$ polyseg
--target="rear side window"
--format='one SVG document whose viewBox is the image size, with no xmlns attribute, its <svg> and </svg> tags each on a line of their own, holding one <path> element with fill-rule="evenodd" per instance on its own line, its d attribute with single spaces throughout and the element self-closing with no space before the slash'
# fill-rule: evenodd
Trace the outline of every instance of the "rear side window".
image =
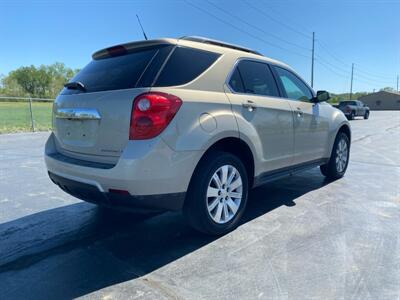
<svg viewBox="0 0 400 300">
<path fill-rule="evenodd" d="M 244 89 L 243 82 L 238 68 L 235 68 L 234 72 L 233 72 L 229 82 L 230 87 L 234 90 L 233 91 L 240 93 L 244 93 L 245 90 Z"/>
<path fill-rule="evenodd" d="M 343 101 L 339 103 L 339 106 L 354 105 L 356 105 L 356 102 L 354 101 Z"/>
<path fill-rule="evenodd" d="M 176 47 L 161 72 L 154 86 L 173 86 L 185 84 L 195 79 L 214 63 L 220 55 L 216 53 L 191 48 L 181 47 Z"/>
<path fill-rule="evenodd" d="M 164 61 L 168 53 L 173 47 L 169 45 L 159 45 L 161 46 L 141 49 L 123 55 L 93 60 L 78 73 L 70 82 L 79 81 L 85 86 L 87 92 L 94 92 L 110 90 L 125 89 L 133 88 L 139 86 L 150 86 L 163 61 Z M 77 90 L 64 89 L 62 94 L 71 94 L 81 92 Z"/>
<path fill-rule="evenodd" d="M 243 88 L 245 93 L 252 94 L 270 96 L 279 96 L 277 87 L 271 71 L 270 70 L 267 64 L 259 62 L 242 60 L 238 63 L 237 69 L 233 74 L 230 81 L 230 85 L 235 92 L 241 92 L 240 89 Z M 242 86 L 239 82 L 241 78 L 242 82 Z"/>
</svg>

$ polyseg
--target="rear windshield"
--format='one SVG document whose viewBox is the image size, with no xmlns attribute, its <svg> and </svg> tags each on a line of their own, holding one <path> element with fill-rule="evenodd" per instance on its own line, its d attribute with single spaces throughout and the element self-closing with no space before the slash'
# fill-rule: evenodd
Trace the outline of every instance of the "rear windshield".
<svg viewBox="0 0 400 300">
<path fill-rule="evenodd" d="M 339 106 L 354 105 L 356 105 L 356 102 L 354 101 L 343 101 L 339 103 Z"/>
<path fill-rule="evenodd" d="M 154 86 L 173 86 L 185 84 L 195 79 L 214 63 L 220 55 L 216 53 L 192 48 L 182 47 L 176 47 L 159 76 Z"/>
<path fill-rule="evenodd" d="M 215 53 L 191 48 L 181 47 L 175 47 L 171 45 L 161 45 L 159 46 L 136 50 L 135 52 L 113 57 L 98 59 L 93 60 L 78 73 L 75 77 L 71 79 L 71 82 L 79 81 L 83 84 L 87 92 L 93 92 L 141 87 L 162 86 L 173 86 L 185 84 L 193 80 L 202 73 L 215 62 L 219 55 Z M 64 89 L 61 94 L 70 94 L 81 93 L 82 91 L 75 89 Z M 160 74 L 158 74 L 167 58 L 168 59 Z"/>
<path fill-rule="evenodd" d="M 150 67 L 151 62 L 158 63 L 158 70 L 168 53 L 174 47 L 165 45 L 160 46 L 142 49 L 124 55 L 93 60 L 80 71 L 75 77 L 71 79 L 71 82 L 79 81 L 83 84 L 87 92 L 94 92 L 110 90 L 125 89 L 133 88 L 139 85 L 141 86 L 150 85 L 153 80 L 146 78 L 150 76 L 155 77 L 154 66 Z M 67 94 L 79 93 L 79 90 L 64 89 L 62 93 Z M 150 73 L 145 76 L 142 75 L 145 73 Z"/>
</svg>

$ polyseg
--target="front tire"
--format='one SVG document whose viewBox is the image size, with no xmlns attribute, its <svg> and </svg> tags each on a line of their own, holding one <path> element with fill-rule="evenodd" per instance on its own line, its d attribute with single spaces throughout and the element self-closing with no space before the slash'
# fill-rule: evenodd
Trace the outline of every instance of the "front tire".
<svg viewBox="0 0 400 300">
<path fill-rule="evenodd" d="M 364 119 L 368 119 L 369 117 L 369 111 L 366 111 L 364 115 Z"/>
<path fill-rule="evenodd" d="M 348 120 L 354 120 L 355 116 L 355 114 L 353 110 L 348 117 Z"/>
<path fill-rule="evenodd" d="M 239 158 L 230 153 L 220 151 L 216 151 L 208 154 L 202 159 L 193 176 L 189 187 L 184 207 L 184 215 L 192 227 L 206 234 L 221 235 L 235 229 L 238 225 L 245 209 L 247 203 L 248 193 L 248 176 L 245 167 Z"/>
<path fill-rule="evenodd" d="M 343 132 L 339 132 L 336 137 L 331 156 L 327 164 L 320 166 L 321 173 L 329 179 L 334 180 L 343 177 L 347 169 L 349 159 L 350 149 L 350 141 L 347 135 Z"/>
</svg>

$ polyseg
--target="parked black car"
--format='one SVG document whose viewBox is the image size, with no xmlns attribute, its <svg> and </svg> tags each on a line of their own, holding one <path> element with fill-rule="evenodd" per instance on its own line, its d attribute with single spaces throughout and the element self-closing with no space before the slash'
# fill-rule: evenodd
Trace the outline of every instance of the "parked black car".
<svg viewBox="0 0 400 300">
<path fill-rule="evenodd" d="M 353 120 L 355 117 L 360 116 L 364 117 L 364 119 L 368 119 L 369 118 L 370 110 L 368 106 L 367 106 L 362 102 L 358 100 L 347 100 L 345 101 L 341 101 L 337 107 L 337 108 L 341 110 L 349 120 Z"/>
</svg>

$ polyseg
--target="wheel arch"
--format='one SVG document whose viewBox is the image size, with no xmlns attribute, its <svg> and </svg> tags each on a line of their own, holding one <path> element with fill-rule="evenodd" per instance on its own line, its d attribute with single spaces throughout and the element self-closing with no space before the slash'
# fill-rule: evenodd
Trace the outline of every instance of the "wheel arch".
<svg viewBox="0 0 400 300">
<path fill-rule="evenodd" d="M 342 132 L 348 136 L 350 142 L 351 140 L 351 130 L 349 125 L 347 124 L 342 124 L 339 128 L 336 134 L 336 137 L 338 133 Z"/>
<path fill-rule="evenodd" d="M 197 164 L 193 174 L 197 171 L 198 168 L 205 158 L 213 152 L 218 151 L 222 151 L 233 154 L 239 158 L 243 163 L 246 169 L 249 181 L 249 188 L 251 188 L 254 182 L 255 165 L 253 152 L 247 143 L 241 139 L 237 137 L 225 137 L 215 142 L 209 146 L 202 156 Z"/>
</svg>

